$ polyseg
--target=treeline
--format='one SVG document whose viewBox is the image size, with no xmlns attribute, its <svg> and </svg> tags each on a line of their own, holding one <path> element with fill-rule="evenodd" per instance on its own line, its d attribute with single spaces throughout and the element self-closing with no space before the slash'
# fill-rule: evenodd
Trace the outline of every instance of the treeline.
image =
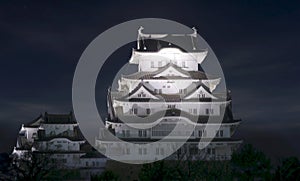
<svg viewBox="0 0 300 181">
<path fill-rule="evenodd" d="M 271 160 L 262 152 L 256 149 L 251 145 L 248 144 L 243 146 L 240 150 L 234 153 L 230 161 L 192 161 L 188 160 L 168 161 L 160 161 L 143 165 L 138 175 L 138 180 L 145 181 L 158 181 L 177 180 L 192 181 L 199 180 L 208 181 L 212 180 L 216 181 L 247 180 L 251 181 L 258 180 L 283 181 L 295 181 L 300 180 L 300 163 L 298 158 L 294 157 L 290 157 L 280 160 L 279 159 L 280 164 L 272 165 Z M 128 180 L 120 174 L 115 173 L 113 170 L 107 170 L 100 175 L 91 177 L 92 180 Z"/>
<path fill-rule="evenodd" d="M 290 157 L 282 159 L 275 166 L 271 161 L 264 153 L 256 149 L 251 145 L 244 145 L 241 149 L 233 154 L 231 161 L 193 161 L 188 159 L 173 161 L 160 161 L 149 164 L 139 165 L 130 165 L 122 163 L 118 163 L 109 167 L 108 165 L 106 171 L 99 175 L 92 176 L 90 180 L 111 180 L 115 181 L 124 180 L 159 181 L 171 180 L 180 181 L 182 180 L 187 181 L 212 181 L 247 180 L 252 181 L 256 180 L 279 181 L 300 181 L 300 162 L 298 158 L 294 157 Z M 0 180 L 60 180 L 80 178 L 79 172 L 75 170 L 63 170 L 51 167 L 51 163 L 48 157 L 44 156 L 28 155 L 30 159 L 25 158 L 20 162 L 15 163 L 8 154 L 0 154 Z"/>
</svg>

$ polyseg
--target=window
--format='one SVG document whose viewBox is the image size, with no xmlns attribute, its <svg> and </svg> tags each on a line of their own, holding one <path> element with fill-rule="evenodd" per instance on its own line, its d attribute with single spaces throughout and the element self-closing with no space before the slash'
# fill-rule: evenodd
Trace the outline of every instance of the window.
<svg viewBox="0 0 300 181">
<path fill-rule="evenodd" d="M 146 114 L 150 114 L 151 112 L 151 111 L 148 107 L 146 110 Z"/>
<path fill-rule="evenodd" d="M 156 155 L 159 155 L 159 148 L 156 148 Z"/>
<path fill-rule="evenodd" d="M 187 89 L 179 89 L 179 93 L 186 94 L 187 93 Z"/>
<path fill-rule="evenodd" d="M 168 105 L 168 109 L 174 109 L 175 107 L 175 105 Z"/>
<path fill-rule="evenodd" d="M 207 148 L 207 154 L 211 154 L 211 148 Z"/>
<path fill-rule="evenodd" d="M 212 151 L 212 155 L 215 155 L 215 148 L 212 148 L 211 151 Z"/>
<path fill-rule="evenodd" d="M 139 155 L 142 155 L 142 148 L 139 148 Z"/>
<path fill-rule="evenodd" d="M 213 109 L 209 108 L 206 109 L 206 114 L 208 115 L 213 114 Z"/>
<path fill-rule="evenodd" d="M 202 137 L 202 130 L 199 130 L 198 132 L 198 136 L 201 137 Z"/>
<path fill-rule="evenodd" d="M 223 130 L 219 130 L 218 132 L 217 130 L 216 137 L 223 137 Z"/>
<path fill-rule="evenodd" d="M 193 114 L 197 114 L 197 109 L 193 109 Z"/>
<path fill-rule="evenodd" d="M 185 68 L 186 66 L 185 61 L 182 62 L 182 67 Z"/>
<path fill-rule="evenodd" d="M 201 91 L 199 93 L 199 98 L 205 98 L 205 94 Z"/>
<path fill-rule="evenodd" d="M 130 148 L 126 148 L 126 154 L 129 155 L 130 153 Z"/>
<path fill-rule="evenodd" d="M 147 149 L 145 147 L 143 150 L 143 154 L 146 155 L 147 153 Z"/>
<path fill-rule="evenodd" d="M 151 68 L 154 68 L 154 63 L 155 62 L 151 61 Z"/>
<path fill-rule="evenodd" d="M 138 136 L 141 137 L 147 137 L 147 131 L 145 130 L 139 130 L 138 132 Z"/>
<path fill-rule="evenodd" d="M 126 137 L 130 137 L 130 130 L 126 130 Z"/>
<path fill-rule="evenodd" d="M 132 110 L 133 114 L 138 114 L 138 109 L 137 108 L 133 108 Z"/>
<path fill-rule="evenodd" d="M 139 98 L 144 97 L 142 98 L 146 97 L 146 95 L 143 91 L 139 94 L 138 95 Z"/>
</svg>

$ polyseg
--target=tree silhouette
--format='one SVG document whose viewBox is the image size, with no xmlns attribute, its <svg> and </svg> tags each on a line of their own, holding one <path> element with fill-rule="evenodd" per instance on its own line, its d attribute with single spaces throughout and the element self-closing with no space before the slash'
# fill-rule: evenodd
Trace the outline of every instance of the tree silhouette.
<svg viewBox="0 0 300 181">
<path fill-rule="evenodd" d="M 234 175 L 240 179 L 245 180 L 253 180 L 258 179 L 269 180 L 271 176 L 270 172 L 271 168 L 271 164 L 270 159 L 267 158 L 264 153 L 253 148 L 253 146 L 249 144 L 247 144 L 238 152 L 233 153 L 231 161 L 233 171 Z"/>
<path fill-rule="evenodd" d="M 11 156 L 10 158 L 9 154 L 5 153 L 1 153 L 0 156 L 0 180 L 4 180 L 8 181 L 9 180 L 13 180 L 13 175 L 11 162 L 12 162 Z"/>
<path fill-rule="evenodd" d="M 52 154 L 50 153 L 45 154 L 28 151 L 29 152 L 25 152 L 22 156 L 18 157 L 14 157 L 12 164 L 15 178 L 18 180 L 22 180 L 26 181 L 30 180 L 33 181 L 40 180 L 44 178 L 55 169 L 59 168 L 59 166 L 51 157 Z"/>
<path fill-rule="evenodd" d="M 99 175 L 97 175 L 91 176 L 91 181 L 117 181 L 119 180 L 119 176 L 117 175 L 113 172 L 109 170 L 107 170 L 103 172 Z"/>
<path fill-rule="evenodd" d="M 286 180 L 300 180 L 300 161 L 295 157 L 291 157 L 286 159 L 281 162 L 281 165 L 278 166 L 275 172 L 273 180 L 279 181 Z"/>
</svg>

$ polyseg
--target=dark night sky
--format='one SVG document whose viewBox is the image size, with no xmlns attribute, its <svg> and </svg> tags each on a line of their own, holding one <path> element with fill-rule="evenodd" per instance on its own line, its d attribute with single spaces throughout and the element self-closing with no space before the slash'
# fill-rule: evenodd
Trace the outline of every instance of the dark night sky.
<svg viewBox="0 0 300 181">
<path fill-rule="evenodd" d="M 9 1 L 0 3 L 0 76 L 1 85 L 0 94 L 0 151 L 10 152 L 15 143 L 16 136 L 22 123 L 30 121 L 43 112 L 47 111 L 53 113 L 69 112 L 72 108 L 71 93 L 72 79 L 76 65 L 84 49 L 95 37 L 108 28 L 125 21 L 140 18 L 163 18 L 177 21 L 191 27 L 195 26 L 201 36 L 205 39 L 215 52 L 222 66 L 226 79 L 227 87 L 232 91 L 234 111 L 236 118 L 242 118 L 243 122 L 238 130 L 237 135 L 261 149 L 271 156 L 284 156 L 295 155 L 300 156 L 300 146 L 298 145 L 300 137 L 300 123 L 299 118 L 300 112 L 299 98 L 300 87 L 298 74 L 300 69 L 300 4 L 293 1 L 264 1 L 260 0 L 226 1 L 173 1 L 158 2 L 124 1 L 88 3 L 84 1 L 35 1 L 21 1 L 17 2 Z M 100 80 L 103 87 L 98 93 L 99 101 L 105 103 L 106 86 L 110 84 L 110 79 L 122 64 L 127 63 L 131 46 L 126 46 L 128 49 L 114 55 L 102 73 L 108 76 L 106 80 Z M 104 106 L 100 106 L 102 113 L 106 111 Z"/>
</svg>

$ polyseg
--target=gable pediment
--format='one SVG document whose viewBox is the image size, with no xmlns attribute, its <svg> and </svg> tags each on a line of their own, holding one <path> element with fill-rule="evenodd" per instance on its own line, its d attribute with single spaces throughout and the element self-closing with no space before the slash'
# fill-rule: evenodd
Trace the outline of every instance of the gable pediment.
<svg viewBox="0 0 300 181">
<path fill-rule="evenodd" d="M 205 98 L 218 99 L 214 96 L 202 86 L 199 86 L 199 87 L 185 97 L 184 99 L 192 99 Z"/>
<path fill-rule="evenodd" d="M 160 99 L 158 98 L 151 92 L 146 88 L 144 86 L 140 86 L 138 89 L 129 94 L 129 97 L 128 95 L 127 99 L 138 98 L 143 98 L 156 99 Z"/>
<path fill-rule="evenodd" d="M 166 77 L 173 76 L 186 77 L 190 77 L 188 73 L 188 72 L 183 71 L 179 71 L 179 70 L 172 66 L 167 67 L 166 69 L 159 73 L 153 76 L 154 77 Z"/>
</svg>

